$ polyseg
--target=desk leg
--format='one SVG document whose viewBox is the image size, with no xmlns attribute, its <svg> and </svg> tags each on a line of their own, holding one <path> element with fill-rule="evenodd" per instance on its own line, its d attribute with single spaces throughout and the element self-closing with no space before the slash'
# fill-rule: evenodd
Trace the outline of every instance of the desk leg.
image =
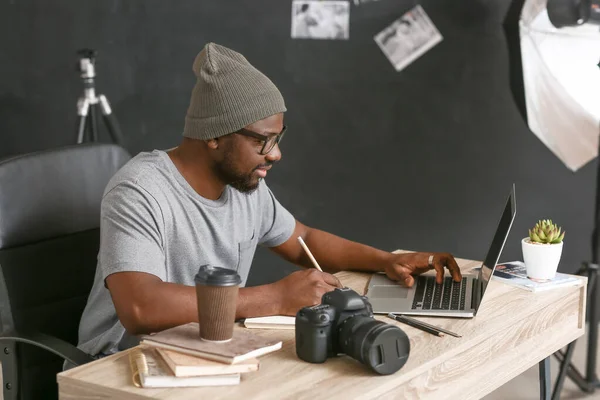
<svg viewBox="0 0 600 400">
<path fill-rule="evenodd" d="M 540 393 L 540 400 L 551 400 L 551 392 L 550 361 L 550 357 L 548 357 L 543 360 L 539 362 L 539 371 Z"/>
</svg>

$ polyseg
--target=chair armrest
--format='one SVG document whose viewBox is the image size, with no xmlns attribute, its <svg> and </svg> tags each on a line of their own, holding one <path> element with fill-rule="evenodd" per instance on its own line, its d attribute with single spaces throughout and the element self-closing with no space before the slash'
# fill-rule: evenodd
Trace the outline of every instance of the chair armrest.
<svg viewBox="0 0 600 400">
<path fill-rule="evenodd" d="M 38 332 L 17 332 L 13 330 L 0 334 L 0 343 L 5 341 L 26 343 L 32 345 L 42 348 L 55 354 L 68 361 L 76 366 L 84 364 L 92 361 L 95 359 L 71 344 L 59 338 Z"/>
</svg>

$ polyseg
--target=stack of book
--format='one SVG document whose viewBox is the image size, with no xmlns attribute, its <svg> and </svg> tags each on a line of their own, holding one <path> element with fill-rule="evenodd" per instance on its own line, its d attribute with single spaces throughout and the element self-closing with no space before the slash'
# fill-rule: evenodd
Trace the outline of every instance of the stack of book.
<svg viewBox="0 0 600 400">
<path fill-rule="evenodd" d="M 222 343 L 200 340 L 198 323 L 190 323 L 149 335 L 142 336 L 140 346 L 130 352 L 130 361 L 134 384 L 139 387 L 170 387 L 238 385 L 242 374 L 258 371 L 259 363 L 257 357 L 280 349 L 283 342 L 265 338 L 247 330 L 235 330 L 232 340 Z"/>
</svg>

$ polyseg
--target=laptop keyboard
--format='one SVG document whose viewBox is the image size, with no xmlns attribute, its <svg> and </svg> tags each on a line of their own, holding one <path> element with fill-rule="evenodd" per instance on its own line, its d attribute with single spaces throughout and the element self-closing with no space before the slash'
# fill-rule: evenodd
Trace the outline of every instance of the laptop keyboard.
<svg viewBox="0 0 600 400">
<path fill-rule="evenodd" d="M 412 305 L 412 309 L 436 310 L 465 310 L 467 278 L 463 278 L 461 282 L 454 282 L 451 277 L 445 277 L 442 284 L 437 284 L 434 276 L 418 276 L 415 281 L 416 287 L 414 300 Z"/>
</svg>

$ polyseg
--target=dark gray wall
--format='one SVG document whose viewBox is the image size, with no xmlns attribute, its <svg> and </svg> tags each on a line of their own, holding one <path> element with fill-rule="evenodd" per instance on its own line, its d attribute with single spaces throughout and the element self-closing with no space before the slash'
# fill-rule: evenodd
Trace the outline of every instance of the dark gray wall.
<svg viewBox="0 0 600 400">
<path fill-rule="evenodd" d="M 462 258 L 483 259 L 511 184 L 516 182 L 518 213 L 502 259 L 521 259 L 520 240 L 539 218 L 552 218 L 568 231 L 560 270 L 572 272 L 589 257 L 595 187 L 596 160 L 573 175 L 528 129 L 516 107 L 509 89 L 508 52 L 501 24 L 510 4 L 504 0 L 430 0 L 420 2 L 444 36 L 444 41 L 403 71 L 397 74 L 373 41 L 373 36 L 417 2 L 413 1 L 385 0 L 352 7 L 350 41 L 295 41 L 290 39 L 291 0 L 246 1 L 177 1 L 3 0 L 0 9 L 0 157 L 8 155 L 75 143 L 76 100 L 83 90 L 75 68 L 77 48 L 89 46 L 98 50 L 98 91 L 107 95 L 126 135 L 126 147 L 133 153 L 177 145 L 194 78 L 191 69 L 193 59 L 208 40 L 239 50 L 278 85 L 286 98 L 288 134 L 282 144 L 283 160 L 269 175 L 268 183 L 283 204 L 304 223 L 387 250 L 399 248 L 429 251 L 449 251 Z M 257 253 L 250 284 L 274 281 L 294 268 L 262 250 Z"/>
</svg>

